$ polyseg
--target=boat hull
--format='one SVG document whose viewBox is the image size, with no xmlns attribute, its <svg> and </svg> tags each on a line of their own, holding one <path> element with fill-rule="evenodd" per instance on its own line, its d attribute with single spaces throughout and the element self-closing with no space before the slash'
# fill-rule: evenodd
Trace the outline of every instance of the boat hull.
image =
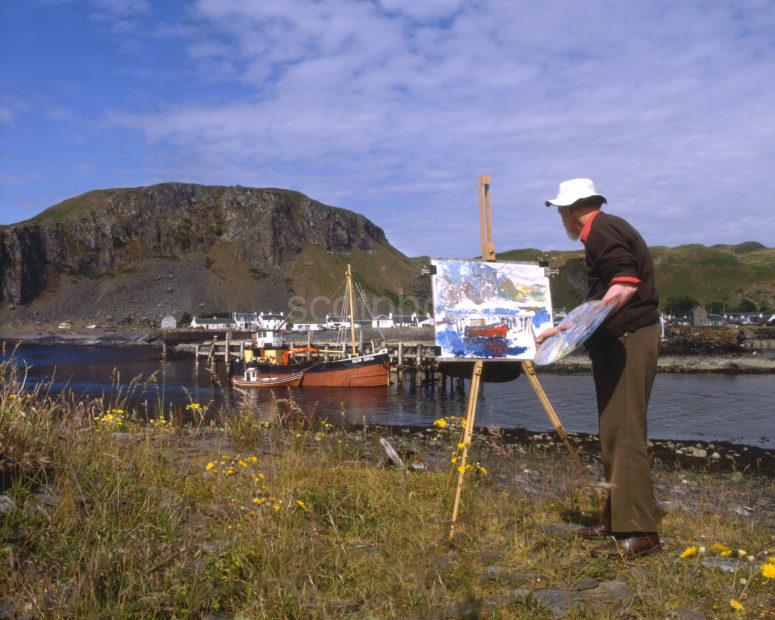
<svg viewBox="0 0 775 620">
<path fill-rule="evenodd" d="M 253 381 L 247 380 L 241 377 L 235 376 L 231 377 L 231 382 L 234 387 L 245 388 L 268 388 L 291 387 L 298 387 L 303 379 L 303 373 L 293 373 L 295 374 L 273 375 L 264 376 L 257 380 Z"/>
<path fill-rule="evenodd" d="M 466 337 L 493 337 L 506 338 L 508 328 L 506 324 L 500 323 L 502 324 L 495 324 L 479 326 L 467 326 L 464 332 Z"/>
<path fill-rule="evenodd" d="M 301 387 L 346 387 L 351 388 L 388 386 L 390 381 L 388 353 L 374 354 L 325 362 L 315 361 L 284 365 L 258 364 L 257 367 L 260 374 L 266 376 L 285 376 L 299 372 L 303 373 Z"/>
</svg>

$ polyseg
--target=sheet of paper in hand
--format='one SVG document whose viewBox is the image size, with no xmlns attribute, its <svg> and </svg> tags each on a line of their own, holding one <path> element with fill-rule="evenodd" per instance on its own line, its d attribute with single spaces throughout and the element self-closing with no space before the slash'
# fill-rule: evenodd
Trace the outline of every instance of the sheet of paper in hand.
<svg viewBox="0 0 775 620">
<path fill-rule="evenodd" d="M 597 329 L 607 316 L 612 306 L 604 303 L 599 300 L 593 300 L 582 304 L 571 311 L 559 325 L 570 325 L 568 329 L 542 342 L 535 355 L 534 361 L 535 365 L 545 365 L 555 362 L 569 354 L 588 339 Z"/>
<path fill-rule="evenodd" d="M 549 284 L 544 268 L 535 263 L 488 262 L 474 260 L 431 259 L 437 271 L 432 278 L 436 343 L 441 349 L 441 357 L 448 359 L 489 359 L 532 360 L 535 354 L 535 335 L 552 325 L 552 311 Z"/>
</svg>

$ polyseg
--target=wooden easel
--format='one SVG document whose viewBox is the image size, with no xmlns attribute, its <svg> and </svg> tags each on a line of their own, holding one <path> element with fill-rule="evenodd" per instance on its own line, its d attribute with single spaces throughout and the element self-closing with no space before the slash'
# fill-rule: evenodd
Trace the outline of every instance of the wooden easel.
<svg viewBox="0 0 775 620">
<path fill-rule="evenodd" d="M 454 540 L 456 522 L 459 513 L 462 490 L 468 457 L 468 451 L 471 441 L 475 421 L 477 405 L 484 362 L 478 359 L 474 364 L 466 413 L 461 440 L 463 450 L 458 467 L 458 480 L 454 500 L 449 539 Z M 579 477 L 585 481 L 589 480 L 577 452 L 570 443 L 568 436 L 538 378 L 532 360 L 521 361 L 523 371 L 530 381 L 531 385 L 552 423 L 558 435 L 563 442 L 575 465 Z M 496 261 L 492 231 L 490 196 L 490 175 L 480 175 L 479 180 L 479 193 L 480 223 L 482 258 L 487 261 Z"/>
</svg>

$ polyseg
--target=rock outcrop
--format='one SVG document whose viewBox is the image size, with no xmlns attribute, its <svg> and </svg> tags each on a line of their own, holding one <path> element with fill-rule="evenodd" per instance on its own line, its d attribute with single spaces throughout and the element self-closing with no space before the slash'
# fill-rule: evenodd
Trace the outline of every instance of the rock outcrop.
<svg viewBox="0 0 775 620">
<path fill-rule="evenodd" d="M 309 281 L 321 267 L 321 257 L 345 258 L 363 273 L 382 272 L 382 290 L 398 290 L 417 268 L 387 242 L 383 230 L 359 214 L 322 204 L 300 193 L 288 190 L 168 183 L 146 187 L 92 191 L 53 206 L 31 220 L 0 228 L 0 299 L 7 306 L 35 306 L 48 317 L 53 310 L 44 298 L 53 296 L 63 307 L 62 318 L 72 314 L 72 306 L 92 305 L 96 314 L 122 312 L 122 299 L 131 306 L 131 296 L 141 296 L 137 309 L 158 306 L 158 312 L 236 309 L 268 299 L 275 303 L 286 303 L 289 296 L 300 291 L 315 292 L 315 284 Z M 197 282 L 200 290 L 190 294 Z M 214 299 L 207 291 L 217 291 Z"/>
</svg>

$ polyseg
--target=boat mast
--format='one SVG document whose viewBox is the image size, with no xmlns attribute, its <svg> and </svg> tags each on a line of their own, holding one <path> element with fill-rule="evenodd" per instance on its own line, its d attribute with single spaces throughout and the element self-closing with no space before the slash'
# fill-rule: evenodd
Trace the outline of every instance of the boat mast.
<svg viewBox="0 0 775 620">
<path fill-rule="evenodd" d="M 350 264 L 348 264 L 346 274 L 349 299 L 351 331 L 352 355 L 355 356 L 356 354 L 355 321 L 355 316 L 353 298 L 352 273 Z"/>
</svg>

